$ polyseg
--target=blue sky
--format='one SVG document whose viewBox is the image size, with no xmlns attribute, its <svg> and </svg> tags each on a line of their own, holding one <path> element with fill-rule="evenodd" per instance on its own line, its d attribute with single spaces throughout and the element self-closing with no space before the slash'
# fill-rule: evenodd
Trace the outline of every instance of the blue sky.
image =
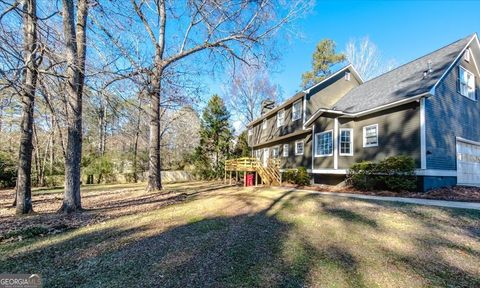
<svg viewBox="0 0 480 288">
<path fill-rule="evenodd" d="M 292 96 L 294 92 L 298 90 L 302 73 L 310 69 L 311 65 L 311 56 L 317 42 L 324 38 L 329 38 L 337 42 L 337 50 L 343 50 L 347 42 L 352 38 L 367 36 L 375 43 L 387 59 L 394 58 L 398 64 L 403 64 L 474 32 L 480 32 L 480 1 L 317 1 L 314 10 L 306 17 L 297 22 L 298 31 L 304 36 L 287 45 L 279 66 L 282 71 L 272 76 L 273 81 L 281 85 L 284 99 Z M 221 92 L 214 83 L 209 89 L 211 93 Z"/>
</svg>

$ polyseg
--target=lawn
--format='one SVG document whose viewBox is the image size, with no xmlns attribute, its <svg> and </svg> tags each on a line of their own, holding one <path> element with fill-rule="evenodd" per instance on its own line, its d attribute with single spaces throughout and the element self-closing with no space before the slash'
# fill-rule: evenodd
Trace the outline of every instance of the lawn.
<svg viewBox="0 0 480 288">
<path fill-rule="evenodd" d="M 480 212 L 383 202 L 356 200 L 342 197 L 326 196 L 284 188 L 248 188 L 226 187 L 219 183 L 194 182 L 167 186 L 165 191 L 157 193 L 145 193 L 141 185 L 90 186 L 83 189 L 83 202 L 87 211 L 75 216 L 59 216 L 53 212 L 60 206 L 61 190 L 42 190 L 34 192 L 34 207 L 38 214 L 19 218 L 13 217 L 13 209 L 8 207 L 11 202 L 11 191 L 0 191 L 0 233 L 4 239 L 0 244 L 0 272 L 23 273 L 41 273 L 46 287 L 253 287 L 480 287 Z M 41 227 L 41 233 L 26 233 L 33 227 Z"/>
</svg>

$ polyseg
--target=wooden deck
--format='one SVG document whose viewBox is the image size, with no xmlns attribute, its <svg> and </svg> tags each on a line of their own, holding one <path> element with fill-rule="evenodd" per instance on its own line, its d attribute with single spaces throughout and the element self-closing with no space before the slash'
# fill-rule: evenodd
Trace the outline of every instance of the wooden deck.
<svg viewBox="0 0 480 288">
<path fill-rule="evenodd" d="M 227 182 L 227 174 L 229 174 L 229 183 L 232 184 L 232 175 L 235 171 L 235 178 L 237 182 L 239 179 L 239 173 L 243 172 L 244 180 L 244 185 L 246 185 L 246 179 L 248 172 L 255 173 L 255 186 L 258 185 L 259 177 L 262 184 L 271 186 L 276 185 L 280 185 L 281 183 L 280 163 L 279 159 L 269 159 L 268 163 L 266 166 L 259 160 L 255 158 L 245 157 L 241 158 L 226 160 L 225 165 L 225 177 L 224 181 Z"/>
</svg>

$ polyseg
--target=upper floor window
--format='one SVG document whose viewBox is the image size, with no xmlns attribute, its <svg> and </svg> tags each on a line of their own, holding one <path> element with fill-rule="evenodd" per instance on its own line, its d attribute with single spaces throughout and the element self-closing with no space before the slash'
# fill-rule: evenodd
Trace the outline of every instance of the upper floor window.
<svg viewBox="0 0 480 288">
<path fill-rule="evenodd" d="M 264 131 L 267 127 L 267 119 L 264 119 L 262 123 L 262 128 Z"/>
<path fill-rule="evenodd" d="M 279 156 L 279 147 L 277 146 L 275 147 L 273 147 L 272 150 L 272 157 L 274 158 L 278 158 Z"/>
<path fill-rule="evenodd" d="M 375 125 L 371 125 L 363 127 L 363 147 L 371 147 L 378 146 L 378 124 L 373 124 Z"/>
<path fill-rule="evenodd" d="M 331 156 L 333 153 L 333 132 L 332 130 L 324 132 L 315 134 L 315 144 L 316 142 L 315 151 L 315 156 Z"/>
<path fill-rule="evenodd" d="M 339 149 L 339 154 L 343 156 L 352 156 L 353 154 L 353 129 L 340 128 Z"/>
<path fill-rule="evenodd" d="M 284 144 L 283 147 L 283 157 L 288 157 L 289 155 L 289 144 Z"/>
<path fill-rule="evenodd" d="M 299 100 L 293 104 L 292 109 L 292 121 L 297 121 L 295 120 L 301 119 L 302 115 L 302 100 Z"/>
<path fill-rule="evenodd" d="M 280 127 L 284 125 L 285 111 L 285 110 L 281 109 L 283 110 L 278 111 L 277 114 L 277 128 Z"/>
<path fill-rule="evenodd" d="M 459 67 L 459 77 L 458 81 L 459 85 L 459 93 L 464 96 L 473 100 L 476 100 L 475 91 L 475 76 L 471 72 L 460 66 Z"/>
<path fill-rule="evenodd" d="M 252 136 L 253 134 L 253 130 L 252 129 L 248 129 L 248 136 Z"/>
<path fill-rule="evenodd" d="M 296 142 L 295 143 L 295 155 L 303 155 L 304 153 L 304 142 L 302 141 L 298 141 Z"/>
</svg>

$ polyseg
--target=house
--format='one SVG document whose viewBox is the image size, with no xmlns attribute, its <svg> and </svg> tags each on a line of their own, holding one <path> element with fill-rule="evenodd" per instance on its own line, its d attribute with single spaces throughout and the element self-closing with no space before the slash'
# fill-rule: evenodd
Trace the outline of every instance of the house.
<svg viewBox="0 0 480 288">
<path fill-rule="evenodd" d="M 248 124 L 249 140 L 254 156 L 265 163 L 271 158 L 280 158 L 282 171 L 303 166 L 312 176 L 312 182 L 334 184 L 343 181 L 348 169 L 353 163 L 364 160 L 377 161 L 389 156 L 406 155 L 413 157 L 417 166 L 416 173 L 419 177 L 419 189 L 426 190 L 438 187 L 456 185 L 480 185 L 480 104 L 478 99 L 480 47 L 476 33 L 430 53 L 368 81 L 363 81 L 352 65 L 346 66 L 316 85 L 298 93 L 280 105 Z"/>
</svg>

